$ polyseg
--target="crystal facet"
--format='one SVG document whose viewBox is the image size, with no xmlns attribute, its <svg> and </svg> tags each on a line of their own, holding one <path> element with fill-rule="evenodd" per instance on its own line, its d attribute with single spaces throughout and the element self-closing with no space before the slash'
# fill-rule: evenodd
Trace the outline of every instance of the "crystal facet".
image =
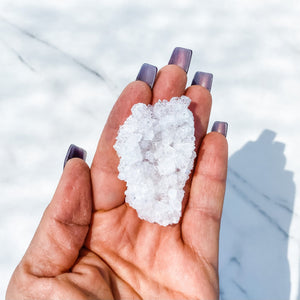
<svg viewBox="0 0 300 300">
<path fill-rule="evenodd" d="M 127 185 L 126 196 L 125 201 L 137 211 L 139 217 L 153 223 L 157 223 L 164 226 L 177 223 L 179 222 L 181 216 L 182 204 L 184 193 L 183 189 L 192 169 L 196 155 L 195 151 L 194 120 L 192 112 L 188 108 L 191 101 L 187 96 L 173 98 L 169 101 L 165 100 L 160 100 L 154 105 L 146 105 L 142 103 L 135 104 L 131 110 L 132 113 L 120 128 L 114 147 L 120 158 L 120 163 L 118 167 L 120 179 L 126 181 Z"/>
</svg>

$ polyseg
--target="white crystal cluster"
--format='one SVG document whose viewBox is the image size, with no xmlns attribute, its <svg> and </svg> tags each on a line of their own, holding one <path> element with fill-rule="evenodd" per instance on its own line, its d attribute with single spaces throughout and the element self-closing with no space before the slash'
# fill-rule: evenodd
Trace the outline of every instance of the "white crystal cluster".
<svg viewBox="0 0 300 300">
<path fill-rule="evenodd" d="M 196 156 L 195 152 L 194 121 L 192 112 L 188 108 L 191 101 L 186 95 L 179 98 L 173 98 L 169 101 L 165 100 L 159 100 L 154 106 L 141 103 L 136 104 L 131 108 L 132 113 L 120 128 L 114 147 L 120 157 L 119 172 L 119 178 L 127 183 L 126 197 L 125 201 L 137 211 L 139 217 L 153 223 L 157 223 L 164 226 L 171 224 L 178 223 L 181 217 L 182 201 L 184 194 L 183 189 L 193 167 L 194 159 Z"/>
</svg>

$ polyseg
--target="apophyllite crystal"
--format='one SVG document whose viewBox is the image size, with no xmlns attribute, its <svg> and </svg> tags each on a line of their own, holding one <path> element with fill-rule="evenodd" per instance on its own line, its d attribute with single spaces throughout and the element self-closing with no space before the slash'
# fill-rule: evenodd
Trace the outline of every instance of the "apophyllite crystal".
<svg viewBox="0 0 300 300">
<path fill-rule="evenodd" d="M 193 114 L 188 108 L 191 101 L 188 97 L 183 96 L 178 98 L 173 98 L 169 101 L 165 100 L 160 100 L 154 105 L 146 105 L 142 103 L 135 104 L 131 109 L 132 113 L 120 128 L 114 147 L 120 158 L 120 163 L 118 167 L 120 179 L 126 181 L 127 185 L 126 196 L 125 201 L 137 211 L 138 216 L 142 219 L 165 226 L 171 224 L 178 223 L 181 217 L 182 203 L 184 193 L 183 189 L 192 169 L 196 155 L 195 150 L 194 123 Z"/>
</svg>

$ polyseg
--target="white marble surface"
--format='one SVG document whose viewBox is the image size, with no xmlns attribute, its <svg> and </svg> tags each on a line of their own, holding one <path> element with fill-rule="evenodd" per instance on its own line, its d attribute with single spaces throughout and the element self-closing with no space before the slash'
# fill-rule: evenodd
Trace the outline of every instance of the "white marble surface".
<svg viewBox="0 0 300 300">
<path fill-rule="evenodd" d="M 5 290 L 11 273 L 27 247 L 43 212 L 53 193 L 61 172 L 64 155 L 71 142 L 87 149 L 90 164 L 103 125 L 117 95 L 129 81 L 134 80 L 142 63 L 147 62 L 160 67 L 166 64 L 174 47 L 179 46 L 194 49 L 189 75 L 189 84 L 195 71 L 206 71 L 214 73 L 213 94 L 214 103 L 211 120 L 226 120 L 229 124 L 228 140 L 230 147 L 228 182 L 221 236 L 220 268 L 221 298 L 233 300 L 252 299 L 300 299 L 299 274 L 300 203 L 298 189 L 300 185 L 299 132 L 300 84 L 300 2 L 293 0 L 200 1 L 196 0 L 178 1 L 91 1 L 55 1 L 47 2 L 1 0 L 0 5 L 0 176 L 0 297 L 4 298 Z"/>
</svg>

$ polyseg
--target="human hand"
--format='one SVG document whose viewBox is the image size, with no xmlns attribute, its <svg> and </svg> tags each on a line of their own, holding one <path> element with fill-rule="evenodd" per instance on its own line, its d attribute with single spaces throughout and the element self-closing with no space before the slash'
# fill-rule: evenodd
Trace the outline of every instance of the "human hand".
<svg viewBox="0 0 300 300">
<path fill-rule="evenodd" d="M 181 50 L 173 58 L 172 64 L 160 69 L 152 91 L 148 84 L 139 80 L 128 85 L 121 94 L 110 115 L 99 142 L 91 169 L 91 175 L 93 198 L 93 210 L 88 234 L 86 239 L 92 202 L 88 169 L 84 162 L 77 159 L 71 160 L 67 164 L 57 191 L 25 256 L 13 275 L 7 294 L 8 299 L 26 298 L 57 299 L 124 299 L 128 298 L 161 299 L 218 299 L 218 240 L 227 169 L 227 142 L 223 135 L 215 132 L 206 135 L 211 105 L 211 97 L 208 90 L 209 82 L 202 84 L 207 88 L 198 85 L 201 78 L 196 79 L 196 84 L 186 89 L 186 73 L 189 63 L 188 52 Z M 117 178 L 119 159 L 112 147 L 119 128 L 130 114 L 131 106 L 138 102 L 153 104 L 159 99 L 167 99 L 184 94 L 193 100 L 190 107 L 194 115 L 197 159 L 194 170 L 186 186 L 183 216 L 178 224 L 164 227 L 141 220 L 137 216 L 136 211 L 123 202 L 126 184 Z M 138 78 L 151 84 L 150 75 L 142 72 Z M 68 215 L 62 221 L 61 215 Z M 70 184 L 65 184 L 66 179 Z"/>
</svg>

